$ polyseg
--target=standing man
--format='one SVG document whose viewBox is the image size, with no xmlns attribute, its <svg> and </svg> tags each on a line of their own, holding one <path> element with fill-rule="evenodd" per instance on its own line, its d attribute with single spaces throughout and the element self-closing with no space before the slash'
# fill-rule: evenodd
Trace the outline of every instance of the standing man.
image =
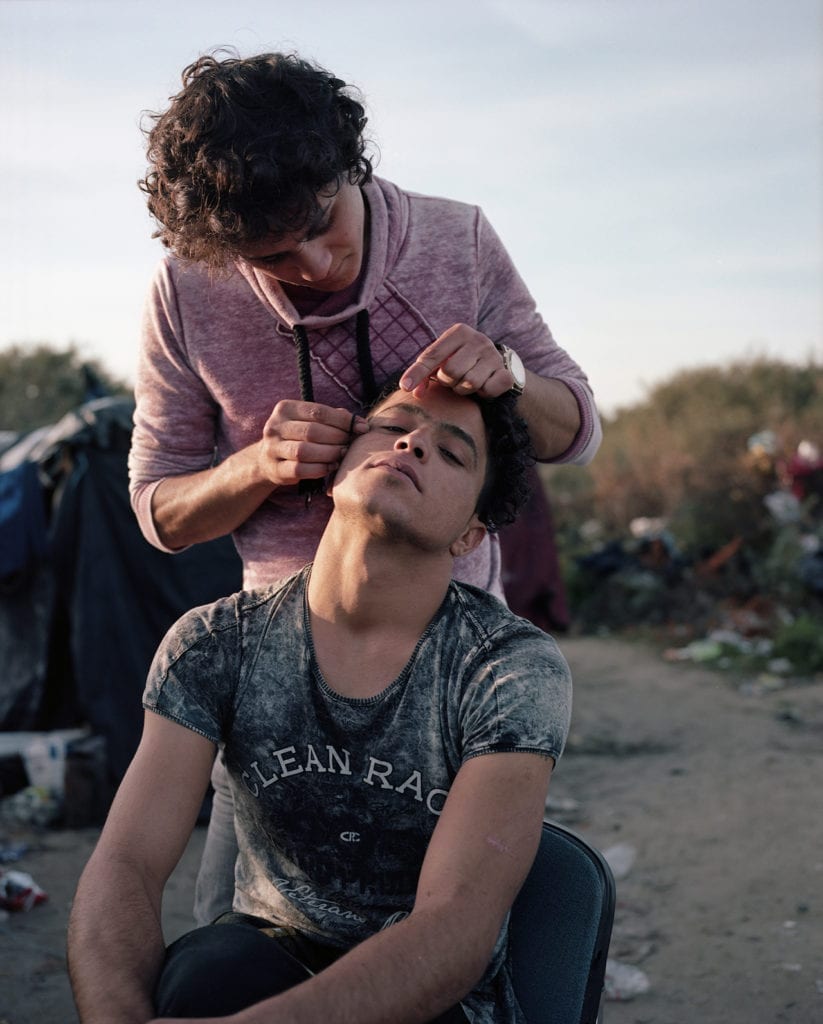
<svg viewBox="0 0 823 1024">
<path fill-rule="evenodd" d="M 384 379 L 401 371 L 401 385 L 412 395 L 432 376 L 457 393 L 492 397 L 514 390 L 539 460 L 586 463 L 601 439 L 598 415 L 584 373 L 555 342 L 495 232 L 477 206 L 414 194 L 373 176 L 364 138 L 365 110 L 342 81 L 293 55 L 264 54 L 246 59 L 202 57 L 183 72 L 183 87 L 148 132 L 149 169 L 141 185 L 169 256 L 161 263 L 148 296 L 136 386 L 135 426 L 129 464 L 132 504 L 147 540 L 169 552 L 231 532 L 242 559 L 247 589 L 283 578 L 311 559 L 332 507 L 321 486 L 364 425 L 360 414 Z M 216 799 L 201 888 L 221 901 L 233 852 L 217 853 L 217 833 L 231 839 L 231 809 Z M 499 544 L 490 537 L 455 563 L 455 576 L 501 596 Z"/>
<path fill-rule="evenodd" d="M 312 564 L 284 582 L 191 611 L 171 629 L 155 658 L 145 692 L 145 734 L 77 890 L 69 931 L 69 963 L 81 1024 L 144 1024 L 157 1014 L 163 1018 L 266 1022 L 512 1024 L 521 1020 L 507 959 L 507 914 L 536 852 L 551 771 L 567 737 L 571 698 L 568 667 L 550 637 L 481 590 L 451 581 L 453 562 L 481 543 L 487 526 L 503 525 L 516 512 L 523 496 L 529 442 L 508 398 L 479 401 L 433 383 L 412 396 L 398 390 L 374 407 L 366 432 L 352 441 L 331 488 L 334 508 Z M 234 912 L 185 936 L 164 951 L 159 924 L 162 889 L 192 830 L 217 746 L 223 748 L 233 791 L 240 847 Z"/>
</svg>

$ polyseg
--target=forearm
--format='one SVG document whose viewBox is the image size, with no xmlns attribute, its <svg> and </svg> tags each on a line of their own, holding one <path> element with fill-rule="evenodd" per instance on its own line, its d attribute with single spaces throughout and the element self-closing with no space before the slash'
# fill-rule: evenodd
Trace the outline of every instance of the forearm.
<svg viewBox="0 0 823 1024">
<path fill-rule="evenodd" d="M 527 423 L 537 457 L 543 461 L 559 456 L 571 446 L 581 426 L 580 411 L 575 397 L 562 381 L 541 377 L 527 370 L 525 389 L 517 404 L 517 411 Z"/>
<path fill-rule="evenodd" d="M 68 963 L 72 988 L 81 1024 L 144 1024 L 154 1017 L 151 995 L 165 953 L 160 920 L 160 898 L 150 893 L 133 866 L 93 857 L 81 878 L 73 904 L 68 931 Z"/>
<path fill-rule="evenodd" d="M 280 1024 L 367 1024 L 424 1024 L 460 1001 L 477 983 L 489 961 L 496 933 L 468 922 L 467 918 L 453 909 L 446 911 L 416 912 L 406 919 L 375 935 L 310 980 L 236 1015 L 236 1024 L 270 1024 L 274 1019 Z"/>
<path fill-rule="evenodd" d="M 180 548 L 226 535 L 246 521 L 275 488 L 275 484 L 261 470 L 260 447 L 258 443 L 235 453 L 213 468 L 182 476 L 168 477 L 157 486 L 152 499 L 152 515 L 158 535 L 167 548 Z"/>
</svg>

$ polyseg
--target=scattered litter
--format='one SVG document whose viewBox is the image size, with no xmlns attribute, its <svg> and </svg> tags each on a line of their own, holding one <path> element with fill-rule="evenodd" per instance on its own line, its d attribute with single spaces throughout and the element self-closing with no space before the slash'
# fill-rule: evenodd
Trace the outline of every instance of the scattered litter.
<svg viewBox="0 0 823 1024">
<path fill-rule="evenodd" d="M 607 958 L 604 987 L 606 1000 L 615 1001 L 628 1001 L 649 991 L 651 986 L 648 976 L 639 968 Z"/>
<path fill-rule="evenodd" d="M 784 677 L 767 673 L 760 673 L 755 679 L 746 681 L 741 684 L 739 689 L 742 694 L 749 696 L 761 696 L 765 694 L 780 690 L 786 688 L 786 681 Z"/>
<path fill-rule="evenodd" d="M 795 706 L 787 704 L 777 710 L 775 717 L 778 721 L 791 726 L 803 726 L 805 722 L 803 715 Z"/>
<path fill-rule="evenodd" d="M 664 653 L 664 658 L 669 661 L 691 661 L 699 663 L 715 661 L 722 657 L 724 651 L 721 643 L 706 638 L 693 641 L 684 647 L 667 649 Z"/>
<path fill-rule="evenodd" d="M 43 902 L 48 898 L 46 893 L 36 884 L 30 875 L 16 871 L 10 871 L 0 874 L 0 908 L 14 912 L 26 912 Z"/>
<path fill-rule="evenodd" d="M 666 519 L 658 517 L 636 517 L 629 523 L 629 529 L 632 536 L 636 539 L 656 539 L 660 537 L 664 534 L 667 523 Z"/>
<path fill-rule="evenodd" d="M 768 429 L 764 429 L 750 436 L 747 442 L 747 448 L 750 453 L 772 456 L 776 455 L 779 449 L 778 439 L 776 433 L 772 430 Z"/>
<path fill-rule="evenodd" d="M 11 796 L 0 800 L 0 819 L 11 824 L 44 827 L 57 821 L 61 812 L 60 800 L 47 790 L 32 786 L 29 786 Z"/>
<path fill-rule="evenodd" d="M 618 843 L 603 851 L 603 855 L 612 871 L 615 880 L 620 880 L 627 877 L 636 859 L 637 851 L 634 846 L 628 843 Z"/>
<path fill-rule="evenodd" d="M 778 524 L 784 526 L 800 522 L 802 511 L 800 501 L 792 492 L 783 490 L 770 493 L 763 498 L 763 502 Z"/>
<path fill-rule="evenodd" d="M 13 862 L 19 860 L 29 849 L 29 845 L 24 842 L 14 842 L 0 841 L 0 864 Z"/>
</svg>

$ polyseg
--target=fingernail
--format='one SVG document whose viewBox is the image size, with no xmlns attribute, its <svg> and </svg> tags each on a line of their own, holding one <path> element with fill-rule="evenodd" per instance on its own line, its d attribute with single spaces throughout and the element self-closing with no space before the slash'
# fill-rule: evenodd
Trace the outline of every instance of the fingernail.
<svg viewBox="0 0 823 1024">
<path fill-rule="evenodd" d="M 409 391 L 413 389 L 414 385 L 411 377 L 407 376 L 403 376 L 400 380 L 399 385 L 403 390 Z"/>
</svg>

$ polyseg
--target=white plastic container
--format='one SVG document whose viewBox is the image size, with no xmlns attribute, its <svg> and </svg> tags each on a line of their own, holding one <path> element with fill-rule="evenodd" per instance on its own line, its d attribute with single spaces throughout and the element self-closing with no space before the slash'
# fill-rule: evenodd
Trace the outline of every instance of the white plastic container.
<svg viewBox="0 0 823 1024">
<path fill-rule="evenodd" d="M 59 730 L 51 732 L 33 734 L 22 750 L 22 756 L 31 785 L 45 790 L 56 797 L 62 799 L 65 787 L 64 780 L 67 745 L 73 740 L 86 735 L 85 730 Z"/>
</svg>

